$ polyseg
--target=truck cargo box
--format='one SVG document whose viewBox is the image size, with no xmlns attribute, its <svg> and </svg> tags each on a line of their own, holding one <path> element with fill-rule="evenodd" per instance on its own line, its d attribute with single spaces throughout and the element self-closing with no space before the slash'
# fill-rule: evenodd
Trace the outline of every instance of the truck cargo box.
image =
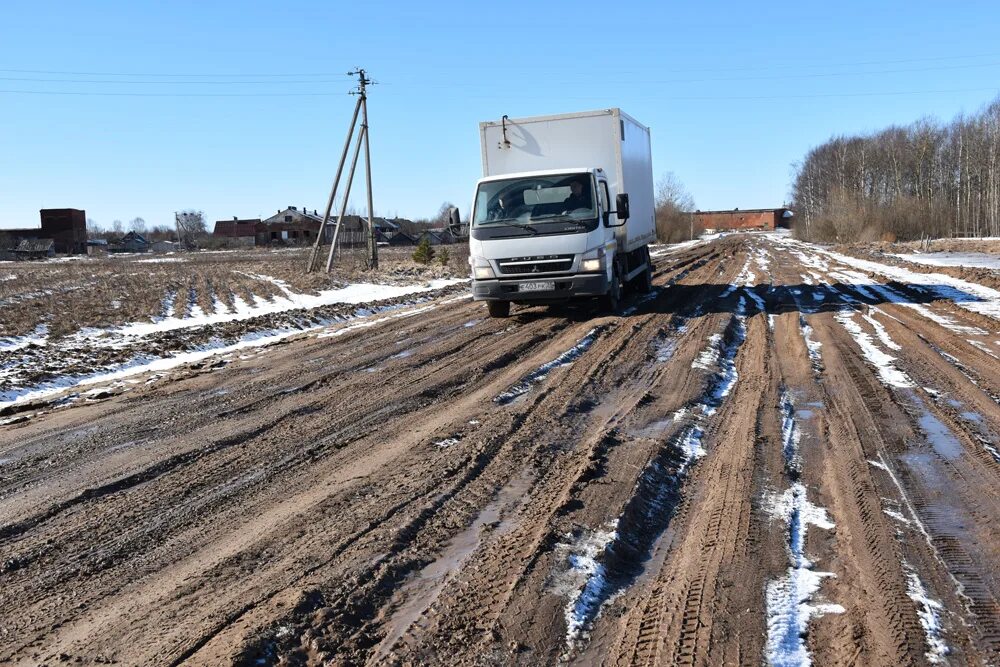
<svg viewBox="0 0 1000 667">
<path fill-rule="evenodd" d="M 621 251 L 628 252 L 655 241 L 654 198 L 649 129 L 616 108 L 587 112 L 481 122 L 480 131 L 484 177 L 543 170 L 601 168 L 606 172 L 612 203 L 619 192 L 629 194 L 630 216 L 626 224 L 616 229 L 616 240 Z"/>
</svg>

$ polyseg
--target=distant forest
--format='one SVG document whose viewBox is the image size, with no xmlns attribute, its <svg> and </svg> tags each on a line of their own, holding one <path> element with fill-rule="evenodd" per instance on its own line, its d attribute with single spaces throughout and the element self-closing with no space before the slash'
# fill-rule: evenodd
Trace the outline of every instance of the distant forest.
<svg viewBox="0 0 1000 667">
<path fill-rule="evenodd" d="M 906 126 L 893 126 L 868 135 L 835 137 L 810 151 L 796 170 L 793 188 L 796 236 L 806 240 L 833 241 L 913 240 L 928 237 L 979 236 L 1000 236 L 1000 97 L 972 116 L 959 116 L 946 125 L 932 119 L 923 119 Z"/>
</svg>

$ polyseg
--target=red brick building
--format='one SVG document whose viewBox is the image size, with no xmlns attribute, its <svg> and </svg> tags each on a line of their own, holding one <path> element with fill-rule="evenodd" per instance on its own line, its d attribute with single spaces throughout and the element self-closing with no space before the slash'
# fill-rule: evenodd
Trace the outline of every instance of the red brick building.
<svg viewBox="0 0 1000 667">
<path fill-rule="evenodd" d="M 777 208 L 775 209 L 752 209 L 742 210 L 738 209 L 718 211 L 697 211 L 693 213 L 695 225 L 707 230 L 723 231 L 728 230 L 750 230 L 770 231 L 780 227 L 789 227 L 790 211 L 786 208 Z"/>
</svg>

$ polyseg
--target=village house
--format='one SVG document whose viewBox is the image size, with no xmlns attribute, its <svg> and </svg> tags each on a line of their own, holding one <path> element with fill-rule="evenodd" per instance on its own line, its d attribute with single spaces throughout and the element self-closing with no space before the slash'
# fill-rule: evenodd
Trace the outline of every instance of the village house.
<svg viewBox="0 0 1000 667">
<path fill-rule="evenodd" d="M 253 247 L 256 243 L 256 237 L 258 229 L 262 222 L 260 218 L 250 219 L 240 219 L 234 215 L 233 220 L 224 220 L 216 221 L 213 232 L 213 236 L 230 240 L 233 245 Z"/>
</svg>

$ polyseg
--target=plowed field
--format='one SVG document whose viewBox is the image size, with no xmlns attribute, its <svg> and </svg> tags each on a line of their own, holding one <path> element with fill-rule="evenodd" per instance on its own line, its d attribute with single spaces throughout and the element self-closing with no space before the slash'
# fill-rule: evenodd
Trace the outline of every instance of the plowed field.
<svg viewBox="0 0 1000 667">
<path fill-rule="evenodd" d="M 736 235 L 656 250 L 655 291 L 615 317 L 583 309 L 516 308 L 509 319 L 488 319 L 484 306 L 456 292 L 303 334 L 212 370 L 210 362 L 175 370 L 158 382 L 0 427 L 0 664 L 253 665 L 385 664 L 828 665 L 1000 665 L 1000 292 L 924 267 L 877 264 L 775 236 Z"/>
</svg>

